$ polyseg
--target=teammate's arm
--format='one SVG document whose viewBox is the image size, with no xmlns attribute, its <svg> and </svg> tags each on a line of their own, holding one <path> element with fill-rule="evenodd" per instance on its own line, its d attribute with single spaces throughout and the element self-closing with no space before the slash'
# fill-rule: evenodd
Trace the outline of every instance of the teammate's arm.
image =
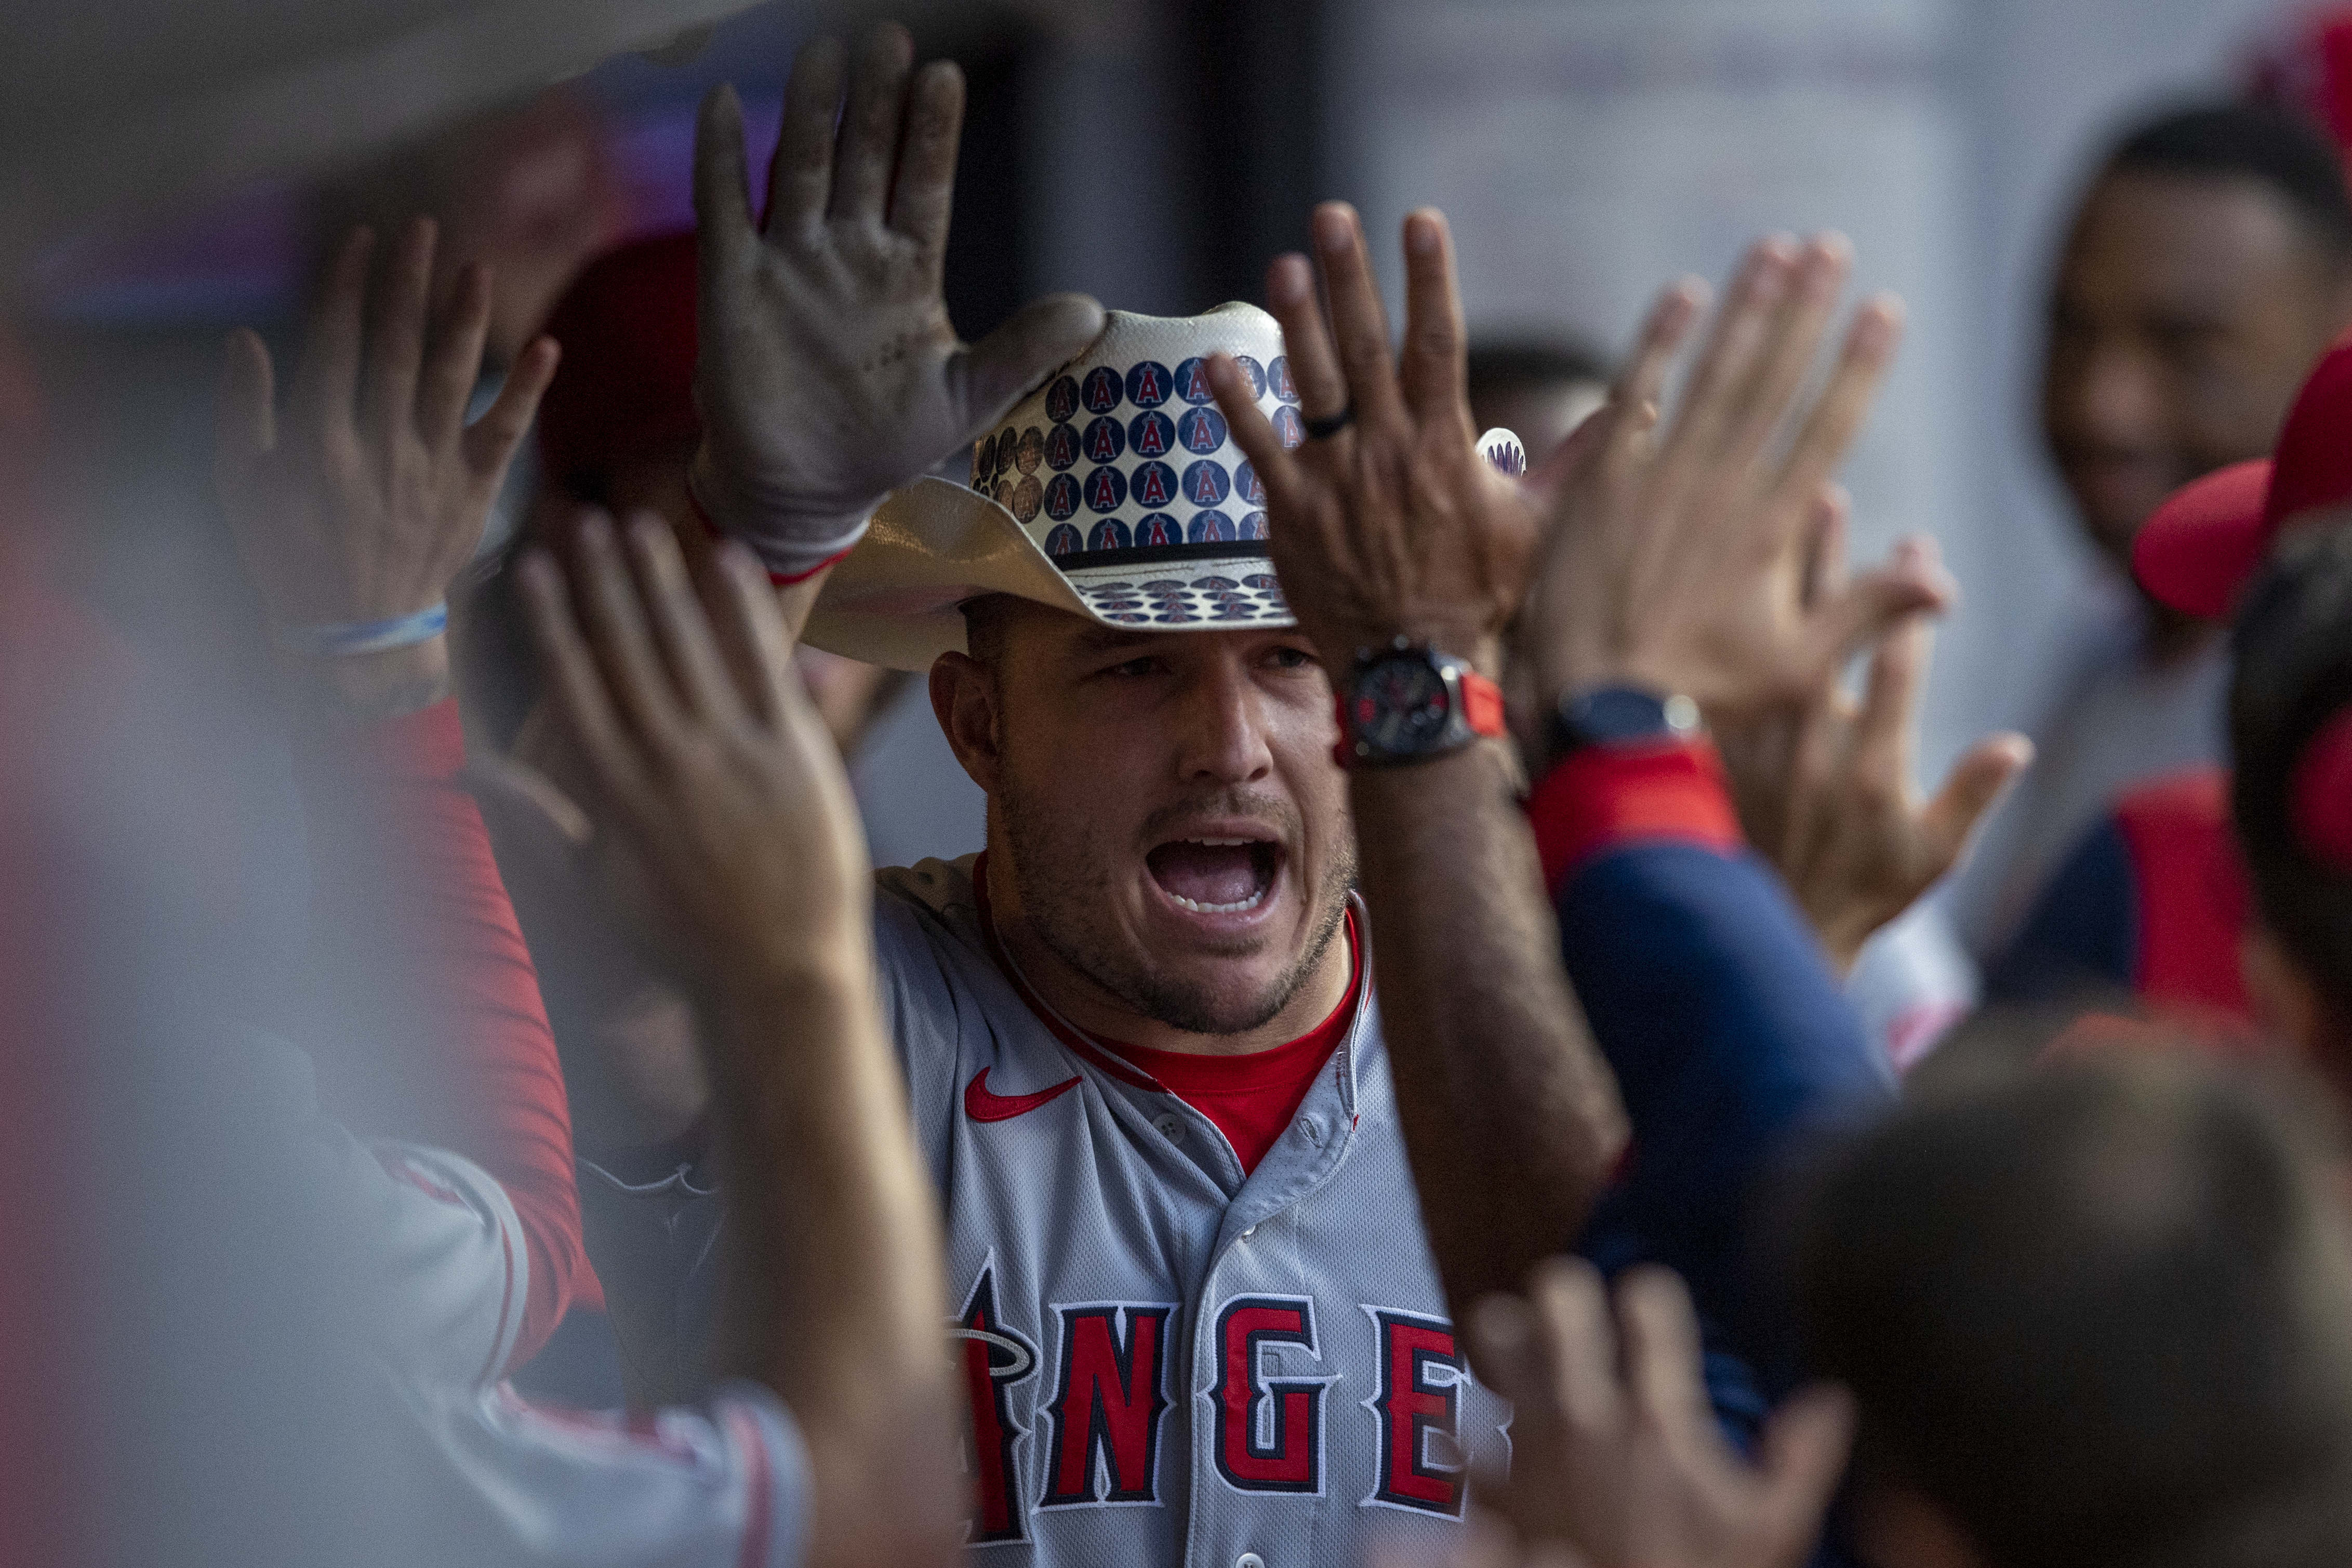
<svg viewBox="0 0 2352 1568">
<path fill-rule="evenodd" d="M 836 38 L 818 38 L 801 50 L 790 75 L 762 216 L 750 205 L 740 105 L 724 84 L 704 98 L 697 131 L 695 187 L 699 255 L 697 395 L 705 431 L 690 473 L 695 498 L 715 527 L 751 547 L 777 584 L 785 629 L 795 641 L 831 565 L 856 544 L 882 497 L 962 450 L 1044 375 L 1082 351 L 1102 329 L 1101 307 L 1083 295 L 1053 295 L 1035 301 L 975 346 L 959 341 L 943 302 L 943 268 L 964 99 L 963 77 L 951 61 L 913 68 L 909 35 L 894 24 L 873 29 L 851 54 Z"/>
<path fill-rule="evenodd" d="M 955 1547 L 961 1510 L 941 1328 L 946 1311 L 935 1198 L 916 1149 L 904 1085 L 880 1026 L 871 925 L 871 870 L 839 754 L 789 667 L 789 637 L 761 564 L 739 545 L 721 549 L 697 591 L 668 530 L 641 516 L 623 542 L 602 517 L 583 522 L 567 575 L 546 555 L 527 557 L 520 578 L 557 711 L 588 772 L 598 854 L 629 853 L 679 938 L 677 955 L 698 998 L 730 1211 L 719 1370 L 757 1378 L 782 1395 L 805 1436 L 815 1490 L 808 1559 L 813 1564 L 940 1563 Z"/>
<path fill-rule="evenodd" d="M 370 297 L 373 236 L 360 229 L 342 244 L 321 285 L 285 410 L 275 407 L 271 358 L 252 332 L 232 339 L 221 400 L 215 479 L 240 552 L 283 646 L 305 701 L 298 744 L 315 883 L 313 976 L 320 982 L 315 1038 L 338 1045 L 343 1058 L 322 1063 L 368 1131 L 454 1148 L 492 1173 L 511 1196 L 526 1244 L 527 1300 L 512 1360 L 525 1360 L 560 1319 L 575 1283 L 593 1289 L 581 1238 L 567 1105 L 552 1035 L 477 809 L 455 782 L 463 757 L 444 636 L 429 623 L 411 626 L 401 645 L 368 653 L 368 628 L 437 606 L 478 542 L 509 459 L 554 369 L 555 345 L 542 339 L 520 356 L 495 404 L 469 427 L 464 416 L 478 379 L 491 297 L 487 271 L 467 268 L 438 310 L 428 303 L 436 230 L 420 219 L 399 237 Z"/>
<path fill-rule="evenodd" d="M 1487 741 L 1439 762 L 1357 772 L 1350 780 L 1362 888 L 1370 915 L 1380 1001 L 1406 1141 L 1433 1251 L 1458 1321 L 1482 1294 L 1517 1288 L 1535 1261 L 1561 1248 L 1580 1229 L 1623 1147 L 1625 1124 L 1614 1086 L 1564 979 L 1528 826 L 1513 801 L 1512 771 L 1501 744 Z M 1269 489 L 1272 551 L 1286 594 L 1335 682 L 1345 679 L 1358 649 L 1382 647 L 1399 634 L 1490 666 L 1496 635 L 1517 601 L 1537 526 L 1532 500 L 1478 456 L 1464 391 L 1464 333 L 1444 226 L 1434 212 L 1407 219 L 1408 319 L 1402 365 L 1394 363 L 1360 229 L 1352 210 L 1333 204 L 1318 211 L 1314 229 L 1332 315 L 1327 330 L 1306 260 L 1286 257 L 1269 273 L 1269 292 L 1307 416 L 1320 420 L 1353 408 L 1349 427 L 1286 453 L 1231 360 L 1213 361 L 1212 380 L 1232 427 Z"/>
</svg>

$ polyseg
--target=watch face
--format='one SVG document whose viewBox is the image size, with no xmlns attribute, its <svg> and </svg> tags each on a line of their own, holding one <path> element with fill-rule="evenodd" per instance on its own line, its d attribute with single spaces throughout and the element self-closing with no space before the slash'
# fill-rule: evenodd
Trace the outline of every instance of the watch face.
<svg viewBox="0 0 2352 1568">
<path fill-rule="evenodd" d="M 1380 754 L 1410 755 L 1430 749 L 1444 742 L 1450 710 L 1450 694 L 1441 671 L 1424 658 L 1402 657 L 1382 660 L 1369 667 L 1357 682 L 1351 710 L 1356 738 Z"/>
</svg>

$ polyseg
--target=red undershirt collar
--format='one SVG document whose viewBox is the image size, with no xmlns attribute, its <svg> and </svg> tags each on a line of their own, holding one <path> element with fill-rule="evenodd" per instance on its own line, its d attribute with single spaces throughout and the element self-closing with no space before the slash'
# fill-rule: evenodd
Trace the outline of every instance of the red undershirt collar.
<svg viewBox="0 0 2352 1568">
<path fill-rule="evenodd" d="M 1064 1043 L 1096 1066 L 1130 1085 L 1178 1096 L 1217 1124 L 1234 1145 L 1246 1173 L 1273 1143 L 1353 1022 L 1363 987 L 1362 944 L 1352 903 L 1345 914 L 1345 939 L 1349 943 L 1349 980 L 1342 999 L 1322 1021 L 1306 1033 L 1281 1045 L 1238 1055 L 1191 1053 L 1136 1046 L 1091 1035 L 1067 1021 L 1034 992 L 999 942 L 986 890 L 985 852 L 973 862 L 972 879 L 982 931 L 991 956 L 1033 1012 Z"/>
</svg>

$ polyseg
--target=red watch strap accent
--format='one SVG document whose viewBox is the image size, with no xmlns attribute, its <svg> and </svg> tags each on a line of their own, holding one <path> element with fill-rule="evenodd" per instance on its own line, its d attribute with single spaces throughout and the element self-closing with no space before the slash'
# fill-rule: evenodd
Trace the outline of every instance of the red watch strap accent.
<svg viewBox="0 0 2352 1568">
<path fill-rule="evenodd" d="M 1458 686 L 1462 694 L 1464 717 L 1474 732 L 1483 737 L 1500 738 L 1507 734 L 1504 695 L 1498 684 L 1470 669 L 1465 668 L 1458 672 Z"/>
</svg>

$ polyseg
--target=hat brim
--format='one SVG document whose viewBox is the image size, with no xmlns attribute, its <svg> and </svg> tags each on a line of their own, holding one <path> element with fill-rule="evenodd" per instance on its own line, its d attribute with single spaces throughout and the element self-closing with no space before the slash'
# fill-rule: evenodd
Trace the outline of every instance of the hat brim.
<svg viewBox="0 0 2352 1568">
<path fill-rule="evenodd" d="M 1231 542 L 1087 553 L 1066 571 L 1039 547 L 1008 510 L 964 485 L 929 476 L 894 492 L 877 511 L 865 539 L 832 570 L 803 629 L 803 640 L 819 649 L 902 670 L 925 670 L 942 653 L 966 649 L 961 604 L 990 594 L 1011 594 L 1117 629 L 1178 632 L 1295 626 L 1261 543 Z"/>
<path fill-rule="evenodd" d="M 2135 577 L 2150 596 L 2169 608 L 2207 620 L 2226 620 L 2241 589 L 2262 562 L 2268 536 L 2266 508 L 2272 473 L 2270 458 L 2238 463 L 2206 476 L 2175 491 L 2151 514 L 2135 539 L 2132 562 Z"/>
</svg>

